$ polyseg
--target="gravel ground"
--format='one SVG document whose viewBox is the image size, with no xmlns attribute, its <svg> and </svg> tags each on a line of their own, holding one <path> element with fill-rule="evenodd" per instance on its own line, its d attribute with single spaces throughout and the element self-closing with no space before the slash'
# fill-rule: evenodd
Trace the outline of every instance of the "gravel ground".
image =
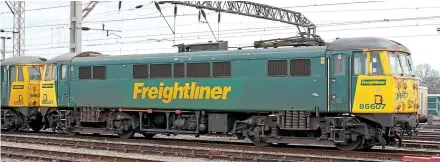
<svg viewBox="0 0 440 162">
<path fill-rule="evenodd" d="M 234 137 L 216 136 L 206 136 L 194 137 L 194 135 L 175 135 L 177 136 L 172 135 L 168 136 L 159 134 L 155 136 L 152 138 L 173 139 L 181 139 L 192 140 L 209 141 L 213 141 L 232 142 L 247 143 L 251 143 L 251 141 L 247 140 L 239 140 Z M 431 149 L 427 148 L 401 148 L 389 146 L 385 146 L 387 150 L 410 150 L 415 151 L 436 152 L 440 152 L 440 150 Z M 92 141 L 96 141 L 101 142 L 103 141 L 93 140 L 89 140 L 73 138 L 63 138 L 62 139 L 73 140 Z M 307 145 L 294 144 L 294 145 L 299 146 L 316 146 L 335 147 L 333 146 L 321 145 L 317 145 L 313 144 Z M 34 137 L 38 135 L 13 135 L 16 136 L 20 136 L 27 137 L 27 136 Z M 382 150 L 381 146 L 376 146 L 371 149 L 375 149 Z M 61 138 L 55 137 L 41 137 L 44 138 L 59 139 Z M 144 136 L 140 134 L 136 134 L 133 136 L 138 137 L 142 137 Z M 152 146 L 156 144 L 141 144 L 144 145 L 148 145 Z M 130 143 L 128 144 L 132 144 L 134 143 Z"/>
<path fill-rule="evenodd" d="M 247 139 L 243 140 L 239 140 L 235 137 L 233 136 L 229 137 L 225 136 L 204 136 L 196 137 L 193 135 L 169 135 L 171 136 L 157 134 L 152 138 L 171 139 L 182 139 L 191 140 L 210 141 L 214 141 L 231 142 L 248 143 L 252 143 L 251 141 Z M 440 152 L 440 150 L 436 150 L 425 148 L 401 148 L 390 146 L 386 146 L 387 151 L 388 150 L 408 150 L 419 151 L 436 152 Z M 312 144 L 308 145 L 295 144 L 293 145 L 300 146 L 316 146 L 335 147 L 333 146 Z M 377 149 L 381 150 L 383 148 L 380 146 L 376 146 L 371 149 Z M 143 135 L 141 134 L 137 134 L 137 133 L 133 136 L 136 137 L 143 137 Z M 43 130 L 45 131 L 52 132 L 49 130 Z M 433 142 L 431 141 L 426 141 L 429 142 Z"/>
<path fill-rule="evenodd" d="M 155 144 L 141 143 L 143 144 L 137 143 L 122 142 L 112 141 L 105 141 L 93 140 L 85 139 L 69 138 L 49 137 L 41 137 L 40 138 L 57 139 L 70 140 L 79 141 L 83 141 L 104 142 L 116 143 L 125 144 L 137 145 L 152 146 L 157 146 L 173 148 L 187 148 L 204 150 L 211 151 L 224 151 L 239 152 L 250 153 L 263 154 L 284 155 L 293 155 L 307 157 L 324 157 L 333 158 L 337 157 L 347 159 L 352 159 L 367 160 L 369 160 L 368 159 L 358 158 L 345 157 L 337 156 L 317 155 L 313 155 L 313 153 L 309 154 L 293 154 L 287 153 L 271 152 L 251 151 L 232 149 L 225 149 L 215 148 L 199 147 L 179 146 L 175 146 Z M 59 148 L 61 147 L 55 146 L 47 146 L 41 145 L 37 147 L 46 147 L 51 148 L 55 147 Z M 33 135 L 13 135 L 16 136 L 22 136 L 24 137 L 29 136 L 33 137 Z M 30 144 L 20 144 L 23 145 L 32 145 Z M 175 157 L 181 160 L 183 160 L 179 157 Z M 123 154 L 121 153 L 117 153 L 116 155 Z M 377 161 L 373 159 L 369 159 L 370 160 L 375 161 Z M 100 149 L 99 151 L 95 151 L 97 152 L 101 152 Z M 107 151 L 101 151 L 104 152 L 109 152 Z M 83 150 L 87 150 L 85 149 L 80 149 Z M 4 143 L 2 140 L 2 144 Z"/>
<path fill-rule="evenodd" d="M 39 162 L 41 161 L 24 160 L 20 159 L 15 159 L 3 157 L 1 157 L 1 162 Z M 44 162 L 42 160 L 41 162 Z"/>
<path fill-rule="evenodd" d="M 79 148 L 61 147 L 57 146 L 53 146 L 41 145 L 33 144 L 21 143 L 9 142 L 1 141 L 1 145 L 4 146 L 10 146 L 27 148 L 36 149 L 42 149 L 46 150 L 55 151 L 61 150 L 64 152 L 81 153 L 86 152 L 90 154 L 99 155 L 110 155 L 120 157 L 125 157 L 138 158 L 152 160 L 162 161 L 179 162 L 183 161 L 188 162 L 204 162 L 209 161 L 222 162 L 218 160 L 211 160 L 196 158 L 191 158 L 175 157 L 165 156 L 149 155 L 145 155 L 129 153 L 121 153 L 112 151 L 98 150 L 87 149 Z M 24 161 L 19 161 L 22 162 Z"/>
</svg>

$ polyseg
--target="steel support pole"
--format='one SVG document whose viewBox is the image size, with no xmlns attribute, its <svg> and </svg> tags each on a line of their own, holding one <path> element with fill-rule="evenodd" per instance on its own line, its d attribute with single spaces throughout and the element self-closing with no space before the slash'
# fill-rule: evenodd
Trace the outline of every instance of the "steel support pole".
<svg viewBox="0 0 440 162">
<path fill-rule="evenodd" d="M 82 2 L 80 1 L 71 1 L 70 12 L 70 45 L 69 52 L 72 53 L 78 53 L 82 52 L 82 6 Z"/>
<path fill-rule="evenodd" d="M 6 37 L 1 37 L 2 41 L 2 60 L 6 59 L 5 58 L 6 53 L 5 48 L 5 41 Z"/>
</svg>

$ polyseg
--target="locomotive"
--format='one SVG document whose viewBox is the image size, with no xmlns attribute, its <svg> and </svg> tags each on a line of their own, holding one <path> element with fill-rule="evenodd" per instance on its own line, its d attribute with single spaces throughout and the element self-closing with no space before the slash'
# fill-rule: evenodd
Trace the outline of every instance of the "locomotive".
<svg viewBox="0 0 440 162">
<path fill-rule="evenodd" d="M 40 91 L 41 71 L 43 71 L 44 63 L 48 59 L 34 56 L 17 56 L 2 60 L 0 73 L 1 79 L 1 128 L 13 132 L 22 129 L 30 128 L 35 131 L 38 131 L 43 128 L 43 116 L 38 111 L 40 100 Z"/>
<path fill-rule="evenodd" d="M 285 144 L 318 144 L 333 145 L 342 150 L 362 150 L 378 145 L 383 147 L 395 142 L 401 142 L 403 134 L 411 134 L 417 125 L 418 99 L 418 81 L 415 75 L 410 51 L 402 44 L 388 39 L 369 37 L 360 38 L 341 38 L 322 46 L 312 46 L 288 48 L 190 51 L 186 52 L 112 56 L 94 52 L 71 53 L 58 56 L 45 62 L 43 79 L 40 83 L 40 107 L 39 112 L 44 118 L 43 126 L 75 135 L 79 133 L 116 134 L 122 138 L 131 138 L 135 132 L 142 134 L 148 139 L 157 134 L 191 134 L 195 136 L 214 134 L 218 133 L 232 135 L 240 139 L 249 138 L 256 146 L 266 146 L 272 143 Z"/>
</svg>

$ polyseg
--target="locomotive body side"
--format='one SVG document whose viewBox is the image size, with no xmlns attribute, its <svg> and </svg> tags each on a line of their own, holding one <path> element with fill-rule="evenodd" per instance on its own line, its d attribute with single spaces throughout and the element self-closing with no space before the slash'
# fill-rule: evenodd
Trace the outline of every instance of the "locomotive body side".
<svg viewBox="0 0 440 162">
<path fill-rule="evenodd" d="M 152 138 L 155 134 L 193 134 L 197 136 L 215 133 L 231 134 L 240 138 L 250 138 L 257 146 L 264 146 L 270 143 L 306 143 L 333 144 L 343 150 L 355 150 L 367 148 L 377 145 L 386 145 L 401 139 L 398 127 L 410 134 L 414 124 L 418 106 L 418 81 L 411 75 L 412 65 L 409 51 L 403 46 L 395 42 L 377 38 L 356 38 L 354 39 L 339 39 L 325 46 L 225 51 L 209 51 L 142 55 L 106 56 L 85 52 L 78 54 L 67 54 L 54 59 L 45 68 L 55 67 L 58 71 L 42 83 L 49 82 L 55 85 L 42 91 L 42 95 L 46 95 L 48 101 L 53 101 L 50 106 L 56 107 L 47 118 L 54 119 L 49 125 L 55 125 L 69 134 L 86 133 L 118 134 L 122 138 L 129 138 L 136 132 Z"/>
<path fill-rule="evenodd" d="M 320 59 L 325 55 L 323 47 L 316 50 L 294 49 L 267 50 L 255 53 L 244 51 L 239 54 L 232 54 L 227 51 L 213 53 L 207 52 L 200 55 L 184 54 L 192 60 L 185 58 L 176 60 L 173 56 L 168 57 L 165 55 L 159 58 L 147 55 L 130 58 L 108 58 L 104 57 L 97 60 L 91 61 L 87 58 L 76 58 L 72 62 L 70 67 L 74 67 L 73 76 L 70 82 L 71 90 L 70 89 L 71 103 L 79 107 L 90 105 L 98 107 L 113 108 L 138 109 L 185 110 L 230 111 L 247 112 L 270 111 L 278 111 L 294 107 L 303 110 L 314 111 L 313 107 L 325 107 L 325 77 L 322 72 L 325 68 Z M 230 76 L 214 76 L 213 68 L 207 67 L 208 75 L 199 77 L 175 77 L 171 76 L 171 68 L 180 63 L 185 63 L 187 70 L 190 63 L 207 63 L 214 67 L 216 63 L 227 63 L 230 67 Z M 290 61 L 285 61 L 284 68 L 286 68 L 285 74 L 274 76 L 267 76 L 267 68 L 268 60 L 283 60 L 302 59 L 310 62 L 308 76 L 292 76 L 287 69 L 291 65 Z M 145 78 L 133 78 L 133 68 L 142 65 L 149 65 L 150 75 Z M 156 76 L 154 66 L 159 64 L 169 67 L 161 73 L 169 73 L 167 77 Z M 101 79 L 94 78 L 98 68 L 105 69 L 105 78 Z M 83 74 L 91 74 L 88 76 L 79 76 Z M 319 94 L 317 97 L 312 94 Z"/>
</svg>

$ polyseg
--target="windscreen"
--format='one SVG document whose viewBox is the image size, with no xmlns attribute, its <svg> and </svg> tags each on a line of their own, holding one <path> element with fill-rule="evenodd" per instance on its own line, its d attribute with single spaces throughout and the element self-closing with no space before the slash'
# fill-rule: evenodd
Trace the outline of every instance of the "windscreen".
<svg viewBox="0 0 440 162">
<path fill-rule="evenodd" d="M 401 64 L 400 66 L 400 62 L 398 54 L 393 52 L 390 52 L 389 55 L 390 65 L 392 73 L 395 74 L 399 75 L 403 74 Z"/>
<path fill-rule="evenodd" d="M 399 52 L 390 52 L 388 53 L 390 62 L 391 69 L 393 74 L 404 75 L 413 75 L 415 74 L 413 65 L 412 61 L 411 56 L 405 53 Z"/>
<path fill-rule="evenodd" d="M 41 80 L 41 75 L 40 68 L 36 66 L 30 66 L 28 67 L 29 79 L 32 80 Z"/>
</svg>

